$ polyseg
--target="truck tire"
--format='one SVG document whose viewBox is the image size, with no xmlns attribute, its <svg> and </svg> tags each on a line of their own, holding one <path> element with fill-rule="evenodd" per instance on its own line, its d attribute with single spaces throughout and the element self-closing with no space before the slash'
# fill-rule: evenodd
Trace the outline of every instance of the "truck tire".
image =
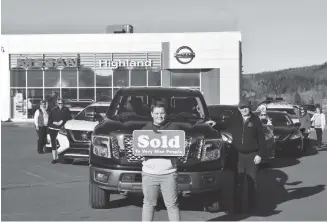
<svg viewBox="0 0 327 222">
<path fill-rule="evenodd" d="M 110 199 L 110 195 L 109 191 L 104 190 L 93 184 L 89 184 L 89 198 L 90 204 L 93 209 L 104 209 L 108 207 Z"/>
</svg>

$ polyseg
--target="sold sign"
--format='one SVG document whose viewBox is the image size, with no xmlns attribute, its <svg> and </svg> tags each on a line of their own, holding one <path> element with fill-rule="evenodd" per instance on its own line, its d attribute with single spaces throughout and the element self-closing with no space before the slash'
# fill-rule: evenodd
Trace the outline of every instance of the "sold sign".
<svg viewBox="0 0 327 222">
<path fill-rule="evenodd" d="M 156 131 L 150 130 L 133 130 L 133 154 L 136 156 L 185 156 L 185 132 L 182 130 L 160 130 Z"/>
</svg>

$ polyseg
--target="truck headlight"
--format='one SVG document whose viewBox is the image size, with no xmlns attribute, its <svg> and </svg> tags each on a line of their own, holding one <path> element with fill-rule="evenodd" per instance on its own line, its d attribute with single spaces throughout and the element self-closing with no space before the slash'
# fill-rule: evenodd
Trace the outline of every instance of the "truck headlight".
<svg viewBox="0 0 327 222">
<path fill-rule="evenodd" d="M 105 136 L 96 135 L 92 135 L 92 139 L 93 153 L 95 155 L 108 158 L 111 158 L 111 153 L 110 148 L 109 137 Z"/>
<path fill-rule="evenodd" d="M 209 139 L 205 140 L 205 144 L 203 145 L 203 149 L 201 161 L 210 161 L 215 160 L 220 158 L 221 154 L 222 144 L 222 140 L 220 139 L 214 139 L 208 140 Z"/>
<path fill-rule="evenodd" d="M 295 134 L 290 137 L 291 140 L 297 139 L 301 137 L 301 133 L 299 132 Z"/>
<path fill-rule="evenodd" d="M 222 138 L 223 142 L 232 143 L 232 137 L 230 135 L 223 133 L 222 134 Z"/>
</svg>

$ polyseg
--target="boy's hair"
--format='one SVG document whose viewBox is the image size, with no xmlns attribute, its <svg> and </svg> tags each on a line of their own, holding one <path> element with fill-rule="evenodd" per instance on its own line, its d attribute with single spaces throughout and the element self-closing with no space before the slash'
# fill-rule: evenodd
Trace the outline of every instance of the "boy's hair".
<svg viewBox="0 0 327 222">
<path fill-rule="evenodd" d="M 151 112 L 153 112 L 154 108 L 164 108 L 165 110 L 165 106 L 164 102 L 160 101 L 157 101 L 153 103 L 150 108 Z"/>
</svg>

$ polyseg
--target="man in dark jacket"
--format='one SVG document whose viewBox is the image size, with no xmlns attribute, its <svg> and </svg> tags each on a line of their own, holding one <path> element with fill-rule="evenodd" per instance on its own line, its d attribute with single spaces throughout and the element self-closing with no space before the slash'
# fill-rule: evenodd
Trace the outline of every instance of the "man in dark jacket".
<svg viewBox="0 0 327 222">
<path fill-rule="evenodd" d="M 265 154 L 266 149 L 265 138 L 262 125 L 258 117 L 251 112 L 251 105 L 250 101 L 241 101 L 239 105 L 239 110 L 242 116 L 242 120 L 239 124 L 237 136 L 233 139 L 233 144 L 238 152 L 238 176 L 237 201 L 238 205 L 236 210 L 239 211 L 245 212 L 253 211 L 255 206 L 256 196 L 256 178 L 257 170 L 262 158 Z M 245 189 L 246 186 L 249 189 Z"/>
<path fill-rule="evenodd" d="M 60 128 L 64 126 L 66 122 L 72 118 L 70 110 L 66 107 L 65 108 L 64 103 L 62 99 L 58 99 L 57 103 L 57 107 L 53 108 L 50 114 L 49 119 L 49 132 L 51 140 L 52 148 L 53 159 L 52 162 L 53 164 L 57 163 L 58 158 L 57 151 L 57 146 L 56 139 Z"/>
</svg>

